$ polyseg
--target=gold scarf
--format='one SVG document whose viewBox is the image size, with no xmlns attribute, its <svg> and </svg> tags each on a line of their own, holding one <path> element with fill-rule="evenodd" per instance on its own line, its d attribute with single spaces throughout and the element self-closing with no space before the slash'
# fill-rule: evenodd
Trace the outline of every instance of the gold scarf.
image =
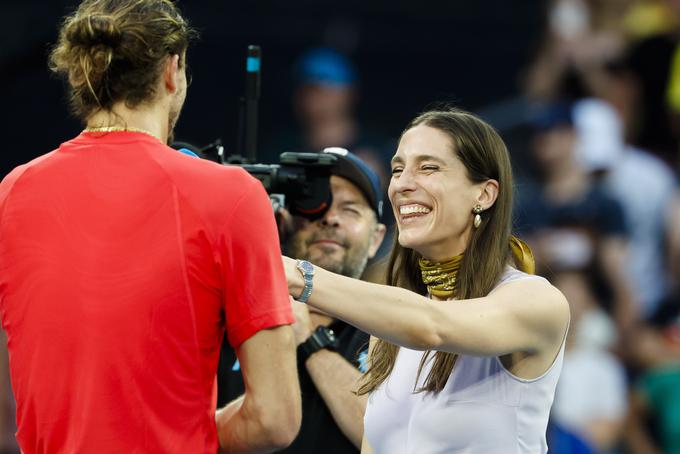
<svg viewBox="0 0 680 454">
<path fill-rule="evenodd" d="M 436 262 L 421 258 L 419 262 L 423 282 L 427 287 L 430 294 L 442 298 L 448 298 L 454 295 L 456 288 L 456 278 L 463 257 L 463 253 L 453 258 L 442 262 Z"/>
<path fill-rule="evenodd" d="M 510 236 L 510 246 L 513 257 L 514 256 L 517 267 L 519 270 L 529 274 L 535 274 L 535 262 L 533 254 L 529 246 L 524 241 L 514 236 Z"/>
<path fill-rule="evenodd" d="M 457 256 L 442 262 L 436 262 L 421 258 L 419 262 L 423 282 L 427 287 L 430 294 L 440 298 L 449 298 L 455 295 L 456 289 L 456 280 L 463 254 Z M 510 248 L 515 259 L 516 264 L 519 270 L 529 274 L 534 274 L 535 270 L 534 258 L 531 250 L 527 244 L 515 236 L 511 236 L 509 243 Z"/>
</svg>

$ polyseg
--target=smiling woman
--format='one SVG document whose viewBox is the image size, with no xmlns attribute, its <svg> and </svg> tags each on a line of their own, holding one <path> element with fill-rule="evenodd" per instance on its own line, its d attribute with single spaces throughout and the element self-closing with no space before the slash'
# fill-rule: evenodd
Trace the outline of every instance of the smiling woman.
<svg viewBox="0 0 680 454">
<path fill-rule="evenodd" d="M 471 231 L 469 201 L 479 195 L 478 204 L 483 211 L 490 208 L 498 195 L 498 174 L 473 184 L 462 161 L 452 153 L 453 143 L 446 133 L 425 123 L 421 123 L 407 130 L 403 135 L 397 152 L 392 161 L 392 177 L 389 194 L 399 227 L 399 245 L 418 250 L 431 260 L 443 260 L 460 254 L 466 249 Z"/>
<path fill-rule="evenodd" d="M 464 451 L 468 453 L 547 452 L 545 433 L 554 392 L 561 369 L 569 312 L 564 296 L 544 279 L 533 275 L 533 258 L 526 244 L 511 235 L 513 181 L 509 157 L 503 141 L 493 128 L 469 113 L 453 109 L 426 112 L 413 120 L 405 129 L 392 162 L 392 176 L 388 192 L 399 231 L 389 260 L 386 286 L 350 280 L 317 268 L 309 304 L 374 335 L 368 369 L 358 393 L 371 393 L 365 416 L 365 452 L 392 453 L 453 452 Z M 285 259 L 289 290 L 293 296 L 300 294 L 304 283 L 294 261 Z"/>
</svg>

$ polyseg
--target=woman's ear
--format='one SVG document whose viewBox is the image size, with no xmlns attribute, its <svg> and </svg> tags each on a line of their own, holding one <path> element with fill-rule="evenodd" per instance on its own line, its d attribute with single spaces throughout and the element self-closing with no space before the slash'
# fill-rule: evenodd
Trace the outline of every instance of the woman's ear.
<svg viewBox="0 0 680 454">
<path fill-rule="evenodd" d="M 493 179 L 489 179 L 479 185 L 480 191 L 477 200 L 478 204 L 481 205 L 482 209 L 485 211 L 491 207 L 495 202 L 498 196 L 499 186 L 498 181 Z"/>
</svg>

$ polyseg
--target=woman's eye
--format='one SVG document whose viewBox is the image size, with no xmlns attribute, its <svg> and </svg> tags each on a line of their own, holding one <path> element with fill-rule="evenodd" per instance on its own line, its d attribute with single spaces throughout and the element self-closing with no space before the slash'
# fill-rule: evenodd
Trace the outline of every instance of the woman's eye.
<svg viewBox="0 0 680 454">
<path fill-rule="evenodd" d="M 392 175 L 398 174 L 402 172 L 403 169 L 400 167 L 393 167 L 391 171 Z"/>
<path fill-rule="evenodd" d="M 435 165 L 423 165 L 425 166 L 421 166 L 421 170 L 431 172 L 439 170 L 439 167 Z"/>
</svg>

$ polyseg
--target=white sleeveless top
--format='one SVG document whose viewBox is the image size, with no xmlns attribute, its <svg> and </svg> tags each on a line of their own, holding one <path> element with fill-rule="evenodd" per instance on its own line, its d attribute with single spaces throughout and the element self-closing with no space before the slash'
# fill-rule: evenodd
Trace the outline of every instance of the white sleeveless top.
<svg viewBox="0 0 680 454">
<path fill-rule="evenodd" d="M 364 420 L 366 438 L 376 454 L 504 454 L 547 453 L 545 434 L 556 385 L 562 368 L 565 340 L 551 367 L 539 378 L 527 380 L 516 377 L 505 368 L 498 357 L 479 357 L 459 355 L 452 373 L 443 390 L 437 394 L 423 392 L 414 394 L 417 371 L 424 352 L 400 348 L 392 373 L 369 397 Z M 543 279 L 508 267 L 497 287 L 511 281 L 523 279 Z M 416 388 L 422 387 L 432 362 L 428 360 Z"/>
</svg>

